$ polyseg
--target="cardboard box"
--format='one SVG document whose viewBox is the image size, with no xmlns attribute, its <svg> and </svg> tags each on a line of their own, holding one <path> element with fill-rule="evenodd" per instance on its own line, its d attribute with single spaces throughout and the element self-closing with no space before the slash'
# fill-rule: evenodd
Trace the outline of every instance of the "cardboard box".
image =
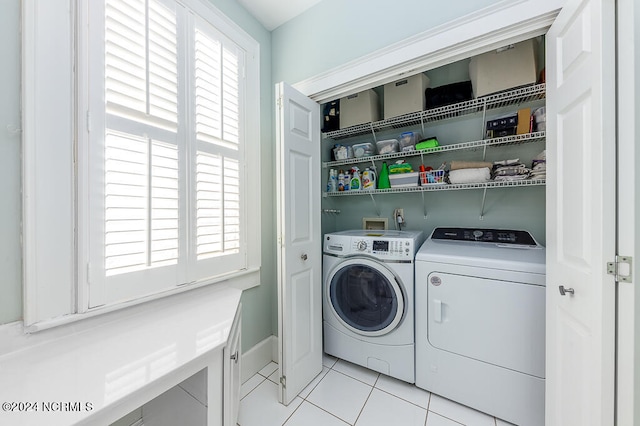
<svg viewBox="0 0 640 426">
<path fill-rule="evenodd" d="M 390 83 L 384 85 L 384 119 L 415 112 L 425 110 L 426 102 L 425 91 L 429 86 L 429 79 L 425 74 L 422 73 Z"/>
<path fill-rule="evenodd" d="M 526 134 L 532 132 L 532 126 L 533 122 L 530 108 L 523 108 L 518 110 L 518 115 L 517 134 Z"/>
<path fill-rule="evenodd" d="M 377 93 L 370 89 L 365 91 L 344 97 L 340 99 L 340 128 L 343 129 L 355 125 L 378 121 L 380 118 L 379 106 Z"/>
<path fill-rule="evenodd" d="M 535 84 L 537 80 L 537 42 L 534 38 L 485 53 L 472 58 L 469 64 L 469 70 L 475 98 L 522 86 Z"/>
</svg>

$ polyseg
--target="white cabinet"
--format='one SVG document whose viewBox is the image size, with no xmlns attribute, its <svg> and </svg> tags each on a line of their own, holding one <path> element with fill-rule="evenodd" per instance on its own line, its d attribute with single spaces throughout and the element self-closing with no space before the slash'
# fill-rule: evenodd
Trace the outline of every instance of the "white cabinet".
<svg viewBox="0 0 640 426">
<path fill-rule="evenodd" d="M 235 426 L 237 421 L 240 404 L 241 370 L 241 304 L 237 312 L 231 329 L 226 347 L 224 349 L 223 360 L 223 426 Z"/>
</svg>

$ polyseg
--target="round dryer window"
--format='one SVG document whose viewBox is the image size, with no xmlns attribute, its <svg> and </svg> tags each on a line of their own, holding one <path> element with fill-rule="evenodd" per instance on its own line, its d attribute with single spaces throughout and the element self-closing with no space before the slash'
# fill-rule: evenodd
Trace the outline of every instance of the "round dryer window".
<svg viewBox="0 0 640 426">
<path fill-rule="evenodd" d="M 332 309 L 337 317 L 347 328 L 356 333 L 370 336 L 383 335 L 394 330 L 402 319 L 404 311 L 404 295 L 394 275 L 382 264 L 367 259 L 353 258 L 338 265 L 328 281 L 327 294 Z"/>
</svg>

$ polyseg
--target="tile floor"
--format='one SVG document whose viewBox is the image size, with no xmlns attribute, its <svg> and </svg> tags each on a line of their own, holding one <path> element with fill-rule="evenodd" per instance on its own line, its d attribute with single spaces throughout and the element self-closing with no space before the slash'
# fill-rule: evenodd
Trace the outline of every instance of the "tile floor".
<svg viewBox="0 0 640 426">
<path fill-rule="evenodd" d="M 277 402 L 277 385 L 278 365 L 272 362 L 242 385 L 242 396 L 238 426 L 373 426 L 377 425 L 410 426 L 511 426 L 511 424 L 428 392 L 406 383 L 336 358 L 324 354 L 322 372 L 298 396 L 288 407 Z"/>
</svg>

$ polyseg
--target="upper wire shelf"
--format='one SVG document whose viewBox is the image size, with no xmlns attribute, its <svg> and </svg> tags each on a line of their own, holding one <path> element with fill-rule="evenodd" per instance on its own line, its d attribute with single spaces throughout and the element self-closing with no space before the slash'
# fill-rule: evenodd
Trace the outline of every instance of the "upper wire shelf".
<svg viewBox="0 0 640 426">
<path fill-rule="evenodd" d="M 379 130 L 416 125 L 443 120 L 480 112 L 484 110 L 494 109 L 544 99 L 547 86 L 543 83 L 519 88 L 463 102 L 390 118 L 374 122 L 366 123 L 325 133 L 323 137 L 335 140 L 366 134 L 374 133 Z"/>
</svg>

